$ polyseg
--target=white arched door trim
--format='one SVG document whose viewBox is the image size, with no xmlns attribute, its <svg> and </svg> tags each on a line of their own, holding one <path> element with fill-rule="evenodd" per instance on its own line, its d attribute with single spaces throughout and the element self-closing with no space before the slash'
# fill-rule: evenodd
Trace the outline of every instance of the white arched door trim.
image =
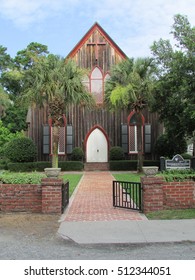
<svg viewBox="0 0 195 280">
<path fill-rule="evenodd" d="M 86 162 L 107 162 L 108 160 L 108 142 L 107 138 L 105 134 L 102 130 L 98 128 L 94 128 L 88 135 L 87 137 L 86 144 Z"/>
</svg>

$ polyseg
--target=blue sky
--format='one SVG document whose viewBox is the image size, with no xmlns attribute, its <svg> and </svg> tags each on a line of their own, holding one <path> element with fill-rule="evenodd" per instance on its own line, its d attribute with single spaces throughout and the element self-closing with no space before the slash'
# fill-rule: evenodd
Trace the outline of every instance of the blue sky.
<svg viewBox="0 0 195 280">
<path fill-rule="evenodd" d="M 89 29 L 96 21 L 101 25 L 110 36 L 129 57 L 141 57 L 150 55 L 150 47 L 155 40 L 172 38 L 170 34 L 171 27 L 173 23 L 173 16 L 178 13 L 183 15 L 187 15 L 191 25 L 195 26 L 195 0 L 128 0 L 124 1 L 118 0 L 100 0 L 96 1 L 86 0 L 0 0 L 0 44 L 7 48 L 7 53 L 14 57 L 18 51 L 24 49 L 31 42 L 36 42 L 47 45 L 50 52 L 57 55 L 66 56 Z"/>
</svg>

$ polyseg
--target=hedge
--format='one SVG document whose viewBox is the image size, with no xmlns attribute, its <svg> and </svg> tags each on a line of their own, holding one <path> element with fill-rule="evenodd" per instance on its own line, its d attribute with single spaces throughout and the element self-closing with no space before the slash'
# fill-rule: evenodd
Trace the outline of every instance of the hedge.
<svg viewBox="0 0 195 280">
<path fill-rule="evenodd" d="M 122 160 L 118 161 L 111 161 L 109 162 L 110 170 L 115 171 L 136 171 L 137 169 L 137 160 Z M 160 162 L 159 161 L 149 160 L 145 160 L 143 163 L 144 166 L 160 166 Z"/>
<path fill-rule="evenodd" d="M 29 162 L 25 163 L 8 163 L 8 170 L 12 172 L 26 172 L 35 171 L 36 169 L 35 162 Z"/>
<path fill-rule="evenodd" d="M 62 162 L 59 162 L 59 166 L 62 170 L 63 171 L 80 171 L 84 169 L 84 165 L 83 162 L 77 161 L 66 161 Z"/>
<path fill-rule="evenodd" d="M 9 170 L 13 172 L 29 172 L 34 171 L 43 172 L 45 167 L 46 168 L 52 167 L 50 162 L 30 162 L 26 163 L 8 163 L 7 165 Z M 121 160 L 117 161 L 111 161 L 109 162 L 110 170 L 115 171 L 133 171 L 137 170 L 137 160 Z M 83 162 L 77 161 L 62 161 L 64 162 L 59 162 L 59 166 L 62 170 L 63 171 L 81 171 L 85 168 Z M 144 162 L 144 166 L 158 166 L 160 165 L 159 161 L 145 160 Z"/>
<path fill-rule="evenodd" d="M 51 162 L 29 162 L 27 163 L 8 163 L 8 170 L 12 171 L 13 172 L 27 172 L 36 171 L 43 172 L 44 170 L 44 168 L 48 168 L 52 167 Z M 64 162 L 59 162 L 59 168 L 63 169 L 61 170 L 64 171 L 79 171 L 83 170 L 84 166 L 82 162 L 78 161 L 66 161 Z"/>
</svg>

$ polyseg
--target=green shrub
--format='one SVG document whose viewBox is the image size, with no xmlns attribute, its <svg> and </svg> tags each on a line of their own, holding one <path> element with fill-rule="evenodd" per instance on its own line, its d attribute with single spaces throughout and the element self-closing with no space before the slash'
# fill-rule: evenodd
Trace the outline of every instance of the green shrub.
<svg viewBox="0 0 195 280">
<path fill-rule="evenodd" d="M 37 149 L 34 143 L 31 139 L 24 137 L 20 137 L 22 138 L 13 139 L 8 143 L 7 143 L 4 151 L 4 155 L 13 162 L 32 162 L 36 159 L 37 155 Z"/>
<path fill-rule="evenodd" d="M 49 168 L 52 167 L 51 162 L 27 162 L 25 163 L 8 163 L 8 170 L 12 172 L 25 172 L 36 171 L 43 172 L 45 168 Z M 65 161 L 63 162 L 59 162 L 59 168 L 63 169 L 61 170 L 64 171 L 79 171 L 83 170 L 84 166 L 82 162 L 78 161 Z"/>
<path fill-rule="evenodd" d="M 144 160 L 143 162 L 143 166 L 156 166 L 160 167 L 160 161 L 158 160 Z"/>
<path fill-rule="evenodd" d="M 25 174 L 27 173 L 15 173 L 5 172 L 1 174 L 0 175 L 0 182 L 6 184 L 39 184 L 41 183 L 41 179 L 46 177 L 46 175 L 45 174 L 35 173 Z"/>
<path fill-rule="evenodd" d="M 8 163 L 10 162 L 9 159 L 5 158 L 1 158 L 0 161 L 0 170 L 7 170 L 8 168 Z"/>
<path fill-rule="evenodd" d="M 3 156 L 4 154 L 4 148 L 7 143 L 13 139 L 18 138 L 22 136 L 22 133 L 20 132 L 14 133 L 10 132 L 10 130 L 6 127 L 4 127 L 3 123 L 0 119 L 0 156 Z"/>
<path fill-rule="evenodd" d="M 36 169 L 36 163 L 34 162 L 27 162 L 23 163 L 23 162 L 21 163 L 8 163 L 8 170 L 12 172 L 28 172 L 35 171 Z"/>
<path fill-rule="evenodd" d="M 180 181 L 191 180 L 195 181 L 195 174 L 194 170 L 178 170 L 174 169 L 176 170 L 168 170 L 161 172 L 163 173 L 158 174 L 163 177 L 166 181 L 170 182 L 175 181 Z"/>
<path fill-rule="evenodd" d="M 52 167 L 52 163 L 50 162 L 35 162 L 35 170 L 41 172 L 43 172 L 45 168 L 51 168 Z"/>
<path fill-rule="evenodd" d="M 124 152 L 122 148 L 123 147 L 117 146 L 115 146 L 111 148 L 110 151 L 110 160 L 123 160 L 125 157 Z"/>
<path fill-rule="evenodd" d="M 71 159 L 73 161 L 82 161 L 84 157 L 84 153 L 82 149 L 83 148 L 77 147 L 75 147 L 72 152 Z"/>
<path fill-rule="evenodd" d="M 126 170 L 130 171 L 137 170 L 137 161 L 121 160 L 119 161 L 111 161 L 109 162 L 110 170 L 115 171 L 128 171 Z"/>
<path fill-rule="evenodd" d="M 84 164 L 80 161 L 65 161 L 63 162 L 59 162 L 59 169 L 60 167 L 62 171 L 80 171 L 84 169 Z"/>
<path fill-rule="evenodd" d="M 4 164 L 1 164 L 0 162 L 0 170 L 6 170 L 7 168 L 8 167 Z"/>
</svg>

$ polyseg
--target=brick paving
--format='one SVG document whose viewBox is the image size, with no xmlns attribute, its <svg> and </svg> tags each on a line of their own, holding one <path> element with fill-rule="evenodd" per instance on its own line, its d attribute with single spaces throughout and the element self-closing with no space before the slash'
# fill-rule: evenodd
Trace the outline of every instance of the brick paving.
<svg viewBox="0 0 195 280">
<path fill-rule="evenodd" d="M 85 172 L 77 189 L 75 194 L 73 196 L 72 200 L 69 205 L 65 212 L 65 216 L 64 220 L 69 222 L 88 221 L 99 221 L 134 220 L 144 220 L 147 218 L 145 216 L 137 211 L 129 210 L 125 209 L 115 208 L 112 205 L 112 182 L 114 179 L 110 172 Z"/>
</svg>

